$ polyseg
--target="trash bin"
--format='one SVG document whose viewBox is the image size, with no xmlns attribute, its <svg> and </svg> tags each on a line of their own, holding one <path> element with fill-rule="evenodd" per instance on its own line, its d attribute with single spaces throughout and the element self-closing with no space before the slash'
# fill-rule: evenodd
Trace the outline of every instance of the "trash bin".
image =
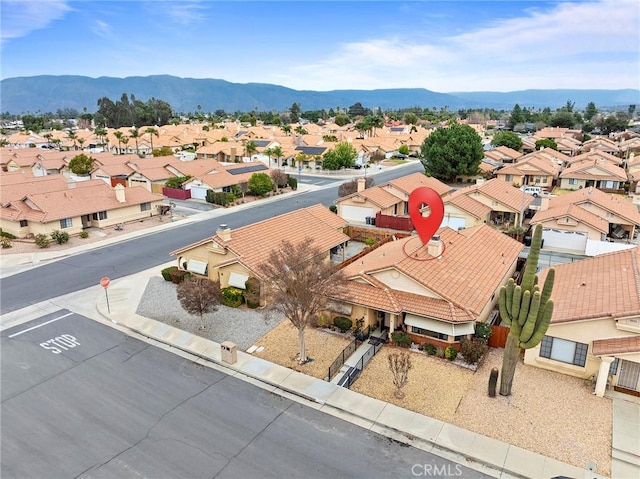
<svg viewBox="0 0 640 479">
<path fill-rule="evenodd" d="M 237 345 L 234 343 L 228 341 L 224 341 L 226 342 L 221 343 L 221 358 L 223 362 L 230 364 L 235 364 L 237 361 Z"/>
<path fill-rule="evenodd" d="M 531 246 L 532 239 L 531 236 L 525 236 L 524 239 L 524 245 L 527 246 Z"/>
<path fill-rule="evenodd" d="M 376 219 L 375 217 L 371 217 L 370 225 L 371 223 L 371 225 L 375 225 L 376 223 L 375 224 Z"/>
<path fill-rule="evenodd" d="M 371 219 L 373 219 L 369 216 L 365 217 L 366 224 L 369 225 L 371 224 Z"/>
</svg>

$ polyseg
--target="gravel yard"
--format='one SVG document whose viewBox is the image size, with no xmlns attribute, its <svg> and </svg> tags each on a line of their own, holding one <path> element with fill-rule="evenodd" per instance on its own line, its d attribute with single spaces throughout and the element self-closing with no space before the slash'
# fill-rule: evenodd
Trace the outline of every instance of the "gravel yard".
<svg viewBox="0 0 640 479">
<path fill-rule="evenodd" d="M 290 321 L 286 320 L 254 343 L 258 346 L 263 346 L 264 350 L 252 354 L 270 361 L 320 379 L 325 379 L 328 374 L 328 369 L 341 351 L 350 343 L 351 339 L 335 334 L 309 327 L 305 331 L 305 343 L 307 356 L 313 360 L 303 365 L 298 364 L 296 360 L 299 352 L 298 332 Z"/>
<path fill-rule="evenodd" d="M 589 461 L 595 462 L 599 473 L 609 476 L 611 465 L 612 400 L 594 396 L 583 380 L 529 366 L 518 364 L 511 397 L 488 398 L 487 387 L 491 367 L 501 368 L 502 349 L 491 349 L 476 372 L 461 368 L 443 360 L 417 353 L 412 353 L 413 368 L 409 373 L 409 383 L 404 389 L 406 396 L 401 401 L 395 398 L 391 374 L 388 368 L 387 356 L 393 349 L 386 345 L 366 367 L 363 373 L 353 385 L 352 390 L 514 445 L 584 468 Z"/>
<path fill-rule="evenodd" d="M 176 285 L 166 281 L 161 277 L 150 278 L 136 313 L 142 316 L 160 321 L 217 342 L 232 341 L 237 345 L 239 350 L 244 351 L 253 345 L 255 341 L 282 322 L 282 318 L 265 319 L 261 311 L 244 308 L 232 308 L 221 305 L 216 312 L 207 314 L 203 316 L 205 329 L 200 329 L 202 325 L 199 317 L 190 315 L 183 310 L 176 296 Z"/>
</svg>

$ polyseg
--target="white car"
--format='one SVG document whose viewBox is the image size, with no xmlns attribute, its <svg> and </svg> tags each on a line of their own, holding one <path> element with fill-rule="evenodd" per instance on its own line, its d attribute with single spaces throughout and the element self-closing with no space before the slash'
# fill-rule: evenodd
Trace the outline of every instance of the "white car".
<svg viewBox="0 0 640 479">
<path fill-rule="evenodd" d="M 534 196 L 535 197 L 541 196 L 543 193 L 542 188 L 538 186 L 524 185 L 521 189 L 525 194 L 529 194 Z"/>
</svg>

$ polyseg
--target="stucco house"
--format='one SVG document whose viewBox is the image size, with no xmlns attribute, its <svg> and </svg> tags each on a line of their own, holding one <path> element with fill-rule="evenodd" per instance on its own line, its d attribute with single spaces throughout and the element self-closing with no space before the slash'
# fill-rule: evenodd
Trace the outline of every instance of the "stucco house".
<svg viewBox="0 0 640 479">
<path fill-rule="evenodd" d="M 451 190 L 449 186 L 432 177 L 428 177 L 422 173 L 416 173 L 395 179 L 383 184 L 365 188 L 365 179 L 361 178 L 358 182 L 358 192 L 338 199 L 335 203 L 340 217 L 353 224 L 367 224 L 366 217 L 374 218 L 379 214 L 387 216 L 409 218 L 408 211 L 408 199 L 411 192 L 418 187 L 428 187 L 433 189 L 441 196 Z"/>
<path fill-rule="evenodd" d="M 554 310 L 550 326 L 542 342 L 536 347 L 525 351 L 525 363 L 534 366 L 581 378 L 597 377 L 595 393 L 603 397 L 607 387 L 613 387 L 623 392 L 640 395 L 640 291 L 637 286 L 640 282 L 640 246 L 629 249 L 555 266 L 555 280 L 552 295 Z M 548 268 L 540 272 L 540 282 L 543 283 L 548 273 Z"/>
<path fill-rule="evenodd" d="M 318 204 L 232 230 L 225 225 L 221 225 L 213 236 L 175 250 L 169 254 L 177 257 L 177 264 L 179 268 L 215 281 L 219 281 L 222 288 L 232 286 L 245 290 L 245 282 L 251 276 L 263 281 L 261 266 L 267 261 L 272 247 L 276 247 L 285 239 L 294 244 L 301 243 L 309 237 L 313 238 L 315 246 L 321 248 L 326 254 L 328 261 L 332 249 L 345 245 L 351 239 L 341 231 L 347 223 L 323 206 Z M 265 299 L 261 292 L 261 303 L 264 304 Z"/>
<path fill-rule="evenodd" d="M 535 185 L 547 190 L 551 190 L 554 180 L 559 176 L 560 168 L 556 162 L 555 166 L 549 159 L 534 153 L 521 158 L 517 163 L 506 165 L 495 172 L 496 178 L 504 182 L 515 186 L 530 185 Z"/>
<path fill-rule="evenodd" d="M 55 230 L 65 231 L 72 236 L 89 227 L 104 227 L 148 217 L 157 213 L 157 206 L 162 204 L 164 197 L 150 193 L 141 187 L 126 188 L 119 184 L 114 188 L 99 179 L 79 182 L 73 182 L 58 175 L 23 179 L 13 178 L 5 181 L 4 175 L 0 175 L 2 186 L 0 216 L 0 228 L 20 238 L 38 234 L 48 235 Z"/>
<path fill-rule="evenodd" d="M 197 175 L 185 182 L 182 187 L 186 190 L 190 190 L 191 198 L 200 199 L 206 199 L 207 191 L 210 190 L 214 192 L 231 192 L 233 187 L 248 182 L 252 175 L 256 173 L 263 173 L 270 176 L 272 170 L 263 163 L 259 161 L 257 162 L 226 165 L 217 164 L 216 168 L 204 174 Z"/>
<path fill-rule="evenodd" d="M 444 209 L 444 217 L 442 225 L 455 229 L 477 226 L 485 223 L 504 228 L 521 224 L 525 213 L 534 198 L 530 195 L 524 194 L 521 190 L 496 178 L 488 181 L 478 180 L 475 184 L 455 191 L 443 196 Z"/>
<path fill-rule="evenodd" d="M 561 189 L 574 190 L 592 186 L 599 189 L 614 190 L 621 190 L 623 186 L 628 180 L 625 170 L 617 165 L 602 158 L 595 158 L 573 163 L 562 171 L 559 176 L 560 183 L 559 185 Z"/>
<path fill-rule="evenodd" d="M 541 209 L 534 215 L 530 222 L 532 226 L 542 223 L 543 231 L 544 249 L 569 252 L 576 254 L 586 254 L 590 242 L 604 241 L 608 238 L 629 240 L 634 238 L 637 230 L 640 226 L 640 213 L 632 202 L 621 196 L 603 192 L 590 186 L 567 194 L 551 198 L 543 198 Z"/>
<path fill-rule="evenodd" d="M 522 244 L 486 225 L 455 231 L 447 227 L 441 228 L 427 245 L 423 245 L 416 235 L 385 243 L 344 267 L 343 271 L 349 281 L 342 292 L 331 297 L 333 308 L 328 311 L 332 315 L 349 315 L 353 320 L 364 319 L 364 326 L 377 326 L 392 332 L 400 330 L 407 332 L 415 343 L 430 343 L 440 347 L 452 346 L 458 349 L 461 338 L 474 333 L 476 322 L 487 322 L 492 319 L 500 288 L 516 271 L 518 256 L 523 248 Z"/>
</svg>

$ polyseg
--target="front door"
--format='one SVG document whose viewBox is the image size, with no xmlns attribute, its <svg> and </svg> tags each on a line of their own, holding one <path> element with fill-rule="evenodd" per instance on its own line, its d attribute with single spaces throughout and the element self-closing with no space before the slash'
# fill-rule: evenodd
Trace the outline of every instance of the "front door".
<svg viewBox="0 0 640 479">
<path fill-rule="evenodd" d="M 638 387 L 640 376 L 640 363 L 630 362 L 632 361 L 621 360 L 620 369 L 617 380 L 617 386 L 634 391 L 638 389 Z"/>
<path fill-rule="evenodd" d="M 90 215 L 83 215 L 82 217 L 81 215 L 82 224 L 82 228 L 85 229 L 90 227 L 90 223 L 91 219 Z"/>
</svg>

